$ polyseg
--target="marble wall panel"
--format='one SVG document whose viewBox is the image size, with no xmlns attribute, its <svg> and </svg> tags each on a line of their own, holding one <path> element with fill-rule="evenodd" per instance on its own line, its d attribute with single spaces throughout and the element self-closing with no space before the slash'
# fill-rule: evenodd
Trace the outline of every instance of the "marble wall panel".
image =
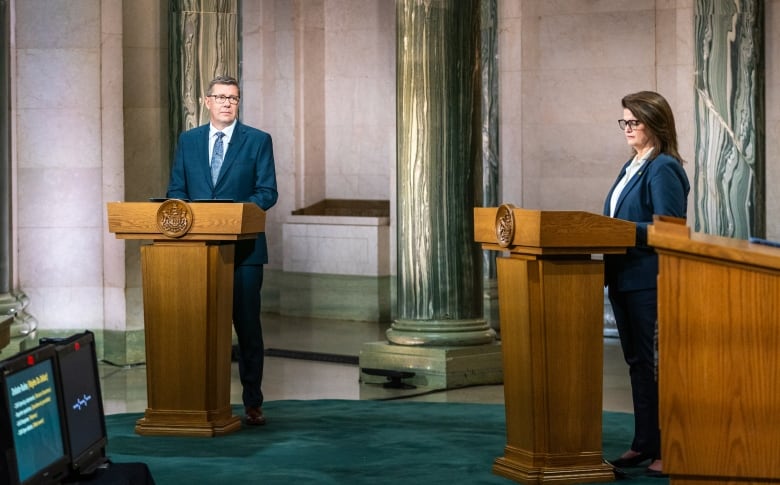
<svg viewBox="0 0 780 485">
<path fill-rule="evenodd" d="M 20 49 L 16 51 L 17 80 L 16 89 L 16 109 L 43 108 L 50 109 L 65 108 L 92 107 L 96 113 L 100 106 L 100 72 L 98 68 L 100 60 L 99 49 L 95 48 L 85 49 L 36 49 Z"/>
<path fill-rule="evenodd" d="M 681 49 L 689 50 L 691 30 L 690 2 L 618 1 L 553 1 L 500 2 L 500 69 L 502 184 L 502 199 L 524 206 L 545 209 L 579 209 L 601 213 L 603 198 L 620 167 L 631 154 L 615 122 L 622 114 L 620 99 L 626 94 L 645 89 L 656 90 L 667 96 L 672 104 L 679 103 L 688 134 L 692 128 L 692 55 L 679 53 Z M 571 190 L 577 184 L 573 174 L 587 181 L 587 190 Z"/>
<path fill-rule="evenodd" d="M 695 15 L 696 59 L 696 175 L 692 190 L 695 202 L 695 229 L 702 232 L 745 239 L 751 235 L 763 236 L 765 232 L 764 189 L 764 77 L 762 71 L 764 21 L 762 3 L 758 0 L 740 0 L 736 2 L 706 2 L 698 0 Z"/>
<path fill-rule="evenodd" d="M 102 327 L 103 246 L 102 195 L 102 144 L 103 140 L 101 67 L 102 9 L 109 13 L 112 2 L 104 6 L 97 0 L 52 1 L 15 2 L 16 43 L 12 56 L 16 62 L 13 83 L 14 140 L 15 144 L 14 200 L 17 285 L 30 299 L 29 311 L 41 329 Z M 116 29 L 116 17 L 108 16 Z"/>
<path fill-rule="evenodd" d="M 16 118 L 17 132 L 17 158 L 20 167 L 31 168 L 96 168 L 101 166 L 101 136 L 94 136 L 101 131 L 100 111 L 93 106 L 77 106 L 71 109 L 53 109 L 49 108 L 20 110 Z M 99 98 L 99 91 L 94 97 Z M 29 182 L 34 185 L 35 180 Z"/>
<path fill-rule="evenodd" d="M 102 229 L 102 176 L 100 168 L 19 168 L 18 173 L 18 184 L 25 189 L 18 194 L 18 224 L 20 228 L 62 228 L 67 227 L 93 229 L 98 228 Z M 98 259 L 100 255 L 93 251 L 83 256 L 93 259 Z"/>
<path fill-rule="evenodd" d="M 103 292 L 104 310 L 103 321 L 104 323 L 103 328 L 106 330 L 125 330 L 127 317 L 126 315 L 127 309 L 127 301 L 123 285 L 109 285 L 110 282 L 107 281 Z"/>
<path fill-rule="evenodd" d="M 528 68 L 535 66 L 541 69 L 560 69 L 595 68 L 607 66 L 619 66 L 624 67 L 652 63 L 655 57 L 655 41 L 654 36 L 655 20 L 653 15 L 643 15 L 643 11 L 635 12 L 609 12 L 593 13 L 589 11 L 578 14 L 555 14 L 540 17 L 537 28 L 538 34 L 537 42 L 538 50 L 525 58 L 524 67 Z"/>
<path fill-rule="evenodd" d="M 280 269 L 283 264 L 282 221 L 296 206 L 296 194 L 304 182 L 295 177 L 302 174 L 296 162 L 296 154 L 302 141 L 295 121 L 299 113 L 300 89 L 296 75 L 296 69 L 302 61 L 296 50 L 297 21 L 301 18 L 311 18 L 311 11 L 302 17 L 298 10 L 316 2 L 291 2 L 283 0 L 243 0 L 241 4 L 242 40 L 242 101 L 240 115 L 241 121 L 270 133 L 273 140 L 279 199 L 275 207 L 268 211 L 266 222 L 266 235 L 269 247 L 269 269 Z M 321 189 L 324 195 L 324 181 Z"/>
<path fill-rule="evenodd" d="M 161 2 L 157 0 L 138 0 L 128 1 L 110 0 L 121 4 L 120 16 L 124 25 L 122 32 L 124 44 L 127 48 L 150 48 L 167 50 L 168 32 L 168 18 L 169 2 Z"/>
<path fill-rule="evenodd" d="M 16 28 L 16 48 L 21 49 L 37 48 L 70 50 L 77 49 L 93 49 L 99 45 L 100 38 L 101 10 L 101 0 L 21 0 L 14 3 L 16 17 L 22 21 L 23 28 Z"/>
<path fill-rule="evenodd" d="M 159 106 L 146 108 L 127 108 L 124 113 L 125 123 L 124 135 L 125 143 L 125 201 L 144 201 L 151 197 L 162 197 L 165 193 L 169 176 L 167 124 L 165 124 L 165 108 Z"/>
<path fill-rule="evenodd" d="M 86 329 L 98 330 L 103 328 L 104 323 L 103 304 L 103 286 L 59 285 L 51 286 L 26 287 L 26 294 L 30 297 L 31 305 L 30 310 L 39 322 L 39 335 L 50 334 L 57 331 L 69 333 Z"/>
<path fill-rule="evenodd" d="M 579 0 L 546 0 L 534 3 L 534 13 L 537 15 L 549 16 L 558 15 L 567 15 L 587 13 L 588 14 L 609 14 L 617 12 L 632 12 L 653 10 L 663 3 L 676 0 L 633 0 L 628 2 L 621 0 L 593 0 L 586 2 Z"/>
<path fill-rule="evenodd" d="M 326 83 L 325 57 L 326 33 L 324 27 L 324 2 L 305 2 L 301 5 L 299 22 L 300 26 L 296 40 L 296 57 L 300 58 L 296 74 L 302 80 L 297 82 L 299 105 L 296 110 L 296 129 L 299 140 L 296 144 L 295 163 L 300 168 L 299 172 L 296 197 L 294 203 L 296 207 L 305 207 L 324 199 L 328 187 L 325 180 L 326 166 Z"/>
<path fill-rule="evenodd" d="M 27 291 L 36 288 L 44 288 L 93 286 L 98 287 L 102 286 L 102 263 L 99 252 L 103 228 L 65 227 L 50 226 L 46 227 L 22 227 L 18 228 L 19 248 L 18 255 L 20 267 L 24 270 L 20 272 L 20 285 Z"/>
<path fill-rule="evenodd" d="M 359 2 L 346 0 L 325 2 L 325 68 L 326 184 L 326 196 L 330 198 L 353 198 L 388 199 L 391 191 L 390 178 L 391 167 L 395 164 L 395 132 L 395 11 L 392 2 L 377 0 Z"/>
<path fill-rule="evenodd" d="M 353 221 L 361 224 L 353 224 L 341 221 L 354 218 L 322 217 L 306 217 L 306 219 L 322 219 L 323 223 L 297 223 L 293 220 L 284 224 L 284 244 L 286 249 L 284 259 L 284 271 L 296 272 L 372 276 L 383 276 L 389 274 L 389 248 L 387 220 L 380 220 L 376 218 L 364 218 L 368 221 Z"/>
</svg>

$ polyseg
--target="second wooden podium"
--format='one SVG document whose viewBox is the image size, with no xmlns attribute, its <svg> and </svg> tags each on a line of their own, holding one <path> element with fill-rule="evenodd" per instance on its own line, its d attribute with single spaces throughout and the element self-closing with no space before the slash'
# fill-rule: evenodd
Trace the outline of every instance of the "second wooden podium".
<svg viewBox="0 0 780 485">
<path fill-rule="evenodd" d="M 264 231 L 265 213 L 252 203 L 189 203 L 172 199 L 161 203 L 145 202 L 108 203 L 108 228 L 117 238 L 153 240 L 153 244 L 141 246 L 148 404 L 144 417 L 137 421 L 135 432 L 142 435 L 211 436 L 227 434 L 241 428 L 240 418 L 232 414 L 230 399 L 234 244 L 225 244 L 246 238 L 253 238 Z"/>
<path fill-rule="evenodd" d="M 499 307 L 503 359 L 507 441 L 503 456 L 495 459 L 493 472 L 522 483 L 577 483 L 610 481 L 614 479 L 613 469 L 602 460 L 603 295 L 603 261 L 592 258 L 592 254 L 621 253 L 635 244 L 635 224 L 628 222 L 579 211 L 534 211 L 503 205 L 498 208 L 475 208 L 475 239 L 486 250 L 506 251 L 507 257 L 497 258 Z"/>
<path fill-rule="evenodd" d="M 780 249 L 743 240 L 692 232 L 685 224 L 658 217 L 648 231 L 648 241 L 659 253 L 658 307 L 659 379 L 659 398 L 663 467 L 673 485 L 734 484 L 780 484 L 780 392 L 777 387 L 780 373 Z"/>
</svg>

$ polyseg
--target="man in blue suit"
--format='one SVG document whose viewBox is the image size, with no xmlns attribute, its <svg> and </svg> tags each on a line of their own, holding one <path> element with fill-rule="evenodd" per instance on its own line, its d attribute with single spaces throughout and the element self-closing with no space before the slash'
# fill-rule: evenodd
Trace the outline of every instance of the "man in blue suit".
<svg viewBox="0 0 780 485">
<path fill-rule="evenodd" d="M 189 200 L 208 199 L 224 199 L 255 204 L 266 211 L 277 203 L 278 196 L 271 135 L 238 122 L 238 105 L 240 98 L 240 90 L 237 79 L 227 76 L 219 76 L 210 82 L 204 102 L 210 113 L 210 123 L 184 132 L 179 138 L 166 197 Z M 263 425 L 266 421 L 262 411 L 263 397 L 261 389 L 264 358 L 264 348 L 260 314 L 260 293 L 263 277 L 263 265 L 268 262 L 266 235 L 262 233 L 255 239 L 236 242 L 233 305 L 233 322 L 238 340 L 239 354 L 239 374 L 243 389 L 242 397 L 245 410 L 245 422 L 250 425 Z"/>
</svg>

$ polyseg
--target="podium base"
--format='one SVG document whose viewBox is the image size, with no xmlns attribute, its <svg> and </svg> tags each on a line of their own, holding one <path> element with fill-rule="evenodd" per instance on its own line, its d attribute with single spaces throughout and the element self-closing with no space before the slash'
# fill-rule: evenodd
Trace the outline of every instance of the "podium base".
<svg viewBox="0 0 780 485">
<path fill-rule="evenodd" d="M 185 421 L 177 422 L 173 420 L 160 420 L 147 416 L 136 421 L 135 432 L 143 436 L 171 436 L 194 437 L 210 437 L 226 435 L 241 429 L 241 421 L 239 417 L 234 415 L 227 419 L 216 421 L 197 422 Z"/>
<path fill-rule="evenodd" d="M 610 482 L 615 480 L 615 473 L 609 465 L 605 463 L 594 465 L 531 467 L 501 457 L 496 459 L 493 465 L 493 473 L 520 483 L 581 483 Z"/>
<path fill-rule="evenodd" d="M 531 484 L 553 483 L 558 484 L 567 484 L 601 482 L 607 482 L 615 480 L 614 470 L 606 463 L 591 465 L 563 466 L 529 467 L 501 456 L 495 460 L 492 469 L 493 473 L 520 483 Z"/>
</svg>

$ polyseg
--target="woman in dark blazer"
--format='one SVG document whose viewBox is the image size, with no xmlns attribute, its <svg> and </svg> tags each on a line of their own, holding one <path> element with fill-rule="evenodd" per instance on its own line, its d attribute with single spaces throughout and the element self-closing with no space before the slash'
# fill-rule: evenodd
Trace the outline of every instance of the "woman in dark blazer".
<svg viewBox="0 0 780 485">
<path fill-rule="evenodd" d="M 657 326 L 657 287 L 658 257 L 653 248 L 647 246 L 647 228 L 656 214 L 685 218 L 687 211 L 687 198 L 690 187 L 677 146 L 677 137 L 673 114 L 667 101 L 657 92 L 644 91 L 625 96 L 622 100 L 623 116 L 618 123 L 634 156 L 624 164 L 605 201 L 603 214 L 636 223 L 636 246 L 627 250 L 626 254 L 605 256 L 605 279 L 620 338 L 625 360 L 629 366 L 635 421 L 634 437 L 629 450 L 610 462 L 617 467 L 634 467 L 650 462 L 645 474 L 663 476 L 660 449 L 660 432 L 658 418 L 658 385 L 655 373 L 655 338 Z"/>
</svg>

